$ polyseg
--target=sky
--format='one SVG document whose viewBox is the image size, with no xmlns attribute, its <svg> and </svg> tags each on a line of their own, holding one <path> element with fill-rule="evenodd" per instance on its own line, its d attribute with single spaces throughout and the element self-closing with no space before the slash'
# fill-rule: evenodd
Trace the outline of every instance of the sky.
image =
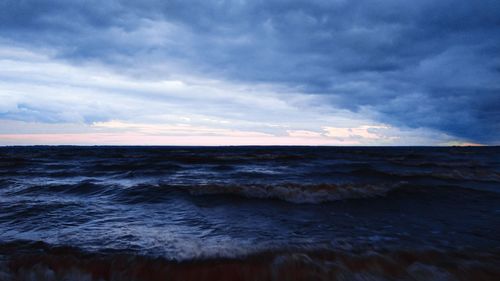
<svg viewBox="0 0 500 281">
<path fill-rule="evenodd" d="M 500 145 L 500 0 L 439 0 L 400 1 L 392 0 L 367 1 L 359 0 L 192 0 L 146 0 L 136 1 L 114 0 L 1 0 L 0 5 L 0 145 L 61 144 L 90 145 L 410 145 Z"/>
</svg>

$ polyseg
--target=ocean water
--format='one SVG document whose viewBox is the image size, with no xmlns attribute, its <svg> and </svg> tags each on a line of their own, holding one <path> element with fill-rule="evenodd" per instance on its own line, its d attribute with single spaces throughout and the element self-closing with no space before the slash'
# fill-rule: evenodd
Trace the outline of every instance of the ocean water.
<svg viewBox="0 0 500 281">
<path fill-rule="evenodd" d="M 500 280 L 500 147 L 394 147 L 390 148 L 358 147 L 42 147 L 0 147 L 0 280 Z"/>
</svg>

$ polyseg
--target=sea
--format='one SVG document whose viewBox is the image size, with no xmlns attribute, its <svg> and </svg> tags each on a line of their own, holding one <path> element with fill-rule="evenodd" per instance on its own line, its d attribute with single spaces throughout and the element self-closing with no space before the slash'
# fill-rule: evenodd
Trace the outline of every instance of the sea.
<svg viewBox="0 0 500 281">
<path fill-rule="evenodd" d="M 0 280 L 493 280 L 500 281 L 500 147 L 315 147 L 281 146 L 191 147 L 167 146 L 16 146 L 0 148 Z"/>
</svg>

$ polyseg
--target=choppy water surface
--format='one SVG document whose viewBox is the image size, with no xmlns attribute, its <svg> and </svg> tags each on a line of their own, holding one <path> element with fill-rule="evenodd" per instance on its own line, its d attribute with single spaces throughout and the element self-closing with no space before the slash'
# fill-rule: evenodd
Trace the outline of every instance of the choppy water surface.
<svg viewBox="0 0 500 281">
<path fill-rule="evenodd" d="M 402 252 L 417 256 L 431 252 L 453 260 L 451 252 L 463 256 L 461 261 L 484 266 L 474 272 L 477 281 L 498 277 L 500 238 L 500 147 L 466 148 L 351 148 L 321 147 L 222 147 L 218 148 L 184 147 L 0 147 L 0 254 L 10 260 L 12 255 L 45 253 L 30 266 L 53 254 L 54 248 L 72 246 L 70 253 L 74 258 L 74 251 L 109 258 L 116 253 L 145 258 L 159 257 L 165 260 L 186 262 L 219 258 L 239 259 L 265 255 L 269 264 L 277 265 L 285 252 L 294 263 L 320 265 L 330 258 L 335 266 L 344 266 L 349 262 L 339 261 L 340 255 L 363 257 L 374 253 L 399 262 L 405 260 L 399 256 Z M 455 274 L 450 268 L 435 270 L 436 264 L 432 264 L 431 276 L 470 280 L 464 272 Z M 409 268 L 417 266 L 417 274 L 429 271 L 425 262 L 417 259 L 404 265 Z M 11 265 L 4 278 L 20 278 L 19 267 Z M 328 270 L 329 274 L 304 279 L 339 279 Z M 366 280 L 352 273 L 355 269 L 349 268 L 350 275 L 343 280 Z M 398 279 L 416 278 L 408 268 Z M 281 279 L 270 273 L 257 279 Z M 367 278 L 392 278 L 381 273 Z M 54 273 L 54 268 L 44 263 Z"/>
</svg>

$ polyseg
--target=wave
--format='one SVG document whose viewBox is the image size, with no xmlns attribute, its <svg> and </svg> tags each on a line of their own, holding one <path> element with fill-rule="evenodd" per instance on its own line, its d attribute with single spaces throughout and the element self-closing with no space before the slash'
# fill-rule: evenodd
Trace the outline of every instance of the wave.
<svg viewBox="0 0 500 281">
<path fill-rule="evenodd" d="M 20 242 L 0 245 L 0 252 L 4 259 L 0 263 L 0 280 L 15 280 L 113 280 L 117 281 L 124 280 L 150 281 L 157 280 L 368 280 L 496 280 L 500 279 L 500 253 L 498 249 L 486 251 L 422 249 L 418 250 L 386 250 L 382 251 L 362 250 L 357 252 L 324 250 L 311 251 L 289 250 L 279 250 L 265 251 L 235 258 L 211 258 L 177 261 L 159 257 L 151 257 L 123 252 L 112 252 L 88 253 L 72 247 L 52 247 L 43 243 L 34 243 L 28 244 Z"/>
<path fill-rule="evenodd" d="M 484 169 L 457 169 L 435 170 L 419 170 L 417 171 L 413 170 L 408 171 L 403 169 L 381 170 L 369 167 L 360 168 L 354 169 L 348 172 L 343 173 L 349 175 L 356 177 L 384 179 L 389 181 L 392 180 L 407 180 L 405 181 L 424 179 L 434 179 L 450 181 L 463 181 L 486 182 L 494 182 L 492 183 L 500 182 L 500 172 Z"/>
<path fill-rule="evenodd" d="M 73 184 L 56 184 L 34 185 L 28 186 L 24 188 L 18 188 L 13 190 L 12 193 L 18 195 L 37 194 L 55 194 L 78 195 L 100 195 L 112 193 L 113 189 L 117 189 L 117 185 L 99 183 L 91 180 L 83 180 Z"/>
<path fill-rule="evenodd" d="M 405 183 L 393 184 L 305 184 L 284 183 L 269 185 L 263 184 L 241 185 L 202 185 L 183 187 L 193 195 L 235 195 L 249 198 L 266 199 L 277 199 L 294 203 L 318 203 L 329 202 L 348 199 L 365 198 L 375 197 L 384 195 L 388 192 L 400 186 Z"/>
<path fill-rule="evenodd" d="M 450 171 L 437 173 L 439 172 L 428 173 L 428 176 L 440 179 L 452 180 L 456 180 L 458 181 L 463 180 L 483 182 L 500 182 L 500 172 L 481 170 L 475 170 L 471 169 L 467 170 L 461 170 L 455 169 Z"/>
<path fill-rule="evenodd" d="M 58 184 L 36 185 L 15 189 L 9 192 L 18 195 L 26 195 L 30 194 L 39 195 L 59 194 L 73 196 L 109 196 L 122 203 L 134 203 L 159 202 L 173 196 L 187 193 L 193 196 L 221 195 L 238 196 L 246 198 L 282 200 L 293 203 L 308 203 L 312 204 L 359 198 L 367 198 L 383 196 L 388 192 L 407 184 L 403 182 L 395 184 L 304 184 L 288 183 L 266 184 L 197 184 L 187 185 L 153 184 L 142 183 L 126 187 L 115 184 L 106 183 L 89 180 L 84 180 L 73 184 Z"/>
<path fill-rule="evenodd" d="M 60 183 L 54 182 L 43 185 L 31 184 L 26 185 L 14 182 L 3 181 L 7 184 L 13 186 L 4 191 L 6 194 L 17 195 L 71 196 L 100 197 L 106 197 L 118 203 L 132 204 L 151 203 L 157 203 L 187 195 L 196 197 L 203 196 L 236 196 L 251 199 L 260 199 L 279 200 L 297 204 L 318 204 L 337 201 L 383 197 L 395 191 L 405 192 L 410 191 L 418 191 L 430 194 L 435 193 L 438 189 L 456 193 L 460 190 L 466 190 L 498 192 L 496 188 L 460 185 L 451 183 L 433 184 L 418 184 L 415 179 L 407 177 L 393 177 L 392 182 L 375 180 L 367 183 L 344 183 L 340 184 L 324 183 L 308 183 L 280 182 L 271 184 L 261 183 L 204 183 L 182 184 L 143 181 L 139 180 L 127 181 L 125 185 L 118 180 L 104 179 L 100 180 L 88 179 L 77 181 L 73 183 Z"/>
</svg>

